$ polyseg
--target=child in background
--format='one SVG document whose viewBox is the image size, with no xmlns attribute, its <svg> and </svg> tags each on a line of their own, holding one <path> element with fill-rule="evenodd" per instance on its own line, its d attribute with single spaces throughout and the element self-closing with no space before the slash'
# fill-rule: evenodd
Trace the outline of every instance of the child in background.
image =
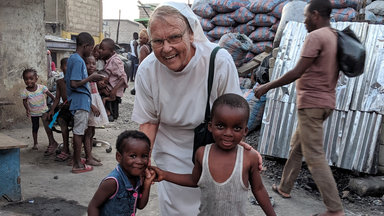
<svg viewBox="0 0 384 216">
<path fill-rule="evenodd" d="M 91 110 L 91 94 L 89 86 L 89 82 L 95 82 L 100 80 L 104 77 L 95 73 L 89 76 L 88 75 L 84 59 L 90 55 L 94 46 L 94 39 L 88 32 L 81 32 L 76 39 L 76 52 L 69 57 L 67 64 L 67 72 L 64 77 L 66 84 L 67 95 L 70 105 L 69 109 L 73 115 L 74 122 L 73 131 L 73 158 L 72 173 L 80 173 L 92 171 L 94 167 L 82 163 L 81 158 L 81 147 L 85 132 L 88 126 L 89 113 Z"/>
<path fill-rule="evenodd" d="M 196 187 L 200 187 L 201 193 L 200 215 L 210 216 L 235 215 L 245 215 L 245 210 L 249 184 L 251 185 L 252 192 L 266 215 L 271 216 L 276 215 L 270 202 L 268 193 L 263 185 L 259 172 L 258 155 L 254 149 L 248 151 L 244 151 L 242 146 L 238 145 L 247 132 L 247 124 L 249 116 L 249 106 L 246 100 L 241 96 L 234 94 L 224 94 L 215 100 L 212 108 L 211 117 L 208 127 L 212 133 L 215 143 L 200 148 L 196 151 L 195 158 L 195 165 L 191 174 L 176 174 L 153 167 L 157 174 L 157 181 L 165 180 L 183 186 Z"/>
<path fill-rule="evenodd" d="M 105 64 L 104 70 L 108 75 L 108 83 L 107 88 L 109 91 L 109 97 L 115 100 L 111 101 L 107 101 L 106 106 L 107 110 L 111 113 L 108 117 L 110 122 L 112 122 L 119 117 L 119 105 L 123 96 L 124 89 L 128 87 L 127 80 L 127 76 L 124 70 L 124 65 L 122 61 L 114 51 L 115 44 L 113 40 L 109 38 L 106 38 L 101 41 L 99 52 L 100 50 L 100 57 L 107 62 Z"/>
<path fill-rule="evenodd" d="M 116 143 L 116 159 L 119 163 L 115 169 L 105 178 L 102 181 L 88 206 L 88 216 L 101 215 L 135 215 L 136 211 L 136 208 L 143 209 L 146 205 L 148 201 L 151 183 L 155 177 L 154 171 L 147 168 L 149 162 L 150 142 L 149 138 L 144 133 L 137 131 L 123 131 L 118 137 Z M 145 180 L 142 183 L 140 179 Z"/>
<path fill-rule="evenodd" d="M 85 132 L 84 141 L 84 148 L 86 156 L 86 164 L 94 166 L 101 166 L 102 164 L 99 159 L 94 158 L 92 154 L 93 138 L 95 134 L 95 127 L 100 127 L 105 125 L 109 123 L 108 120 L 107 114 L 105 110 L 104 105 L 101 99 L 100 95 L 98 91 L 96 82 L 90 82 L 90 86 L 92 103 L 91 108 L 92 112 L 89 113 L 88 127 Z M 96 72 L 96 61 L 93 55 L 86 58 L 86 64 L 88 75 L 89 76 Z"/>
<path fill-rule="evenodd" d="M 58 145 L 53 136 L 52 130 L 47 126 L 49 125 L 48 109 L 46 98 L 47 94 L 53 101 L 55 98 L 45 85 L 37 84 L 38 76 L 36 70 L 32 68 L 24 69 L 22 76 L 24 81 L 26 85 L 26 89 L 23 89 L 21 93 L 21 97 L 23 100 L 23 104 L 26 110 L 26 115 L 31 118 L 32 124 L 32 132 L 34 144 L 32 148 L 34 150 L 38 150 L 38 141 L 37 141 L 39 125 L 39 119 L 42 118 L 43 124 L 49 140 L 49 144 L 47 149 L 45 153 L 46 156 L 52 155 Z"/>
<path fill-rule="evenodd" d="M 60 111 L 57 120 L 60 126 L 63 140 L 63 147 L 61 150 L 60 154 L 56 155 L 55 161 L 64 162 L 70 158 L 69 143 L 69 125 L 72 120 L 72 115 L 69 110 L 69 104 L 67 100 L 66 85 L 64 78 L 62 78 L 56 81 L 56 96 L 50 111 L 49 116 L 53 116 L 54 112 Z M 66 73 L 68 58 L 63 58 L 60 62 L 60 68 L 65 76 Z"/>
<path fill-rule="evenodd" d="M 99 46 L 100 46 L 98 43 L 96 46 L 95 44 L 94 50 L 93 48 L 92 55 L 95 57 L 96 61 L 96 70 L 98 71 L 102 71 L 104 68 L 105 64 L 104 59 L 103 61 L 100 57 L 99 48 L 100 50 Z"/>
</svg>

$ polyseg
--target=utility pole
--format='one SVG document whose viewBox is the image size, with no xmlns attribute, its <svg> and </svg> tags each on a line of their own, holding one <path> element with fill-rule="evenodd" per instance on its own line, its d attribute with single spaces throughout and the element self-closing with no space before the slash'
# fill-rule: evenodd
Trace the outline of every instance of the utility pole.
<svg viewBox="0 0 384 216">
<path fill-rule="evenodd" d="M 119 16 L 117 28 L 116 43 L 117 45 L 118 43 L 119 33 L 120 19 L 121 11 L 119 8 Z"/>
</svg>

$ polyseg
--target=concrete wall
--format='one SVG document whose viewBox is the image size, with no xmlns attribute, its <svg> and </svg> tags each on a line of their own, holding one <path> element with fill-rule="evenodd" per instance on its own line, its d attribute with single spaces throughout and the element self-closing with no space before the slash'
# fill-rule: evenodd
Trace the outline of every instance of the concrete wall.
<svg viewBox="0 0 384 216">
<path fill-rule="evenodd" d="M 46 80 L 46 52 L 44 36 L 45 31 L 44 26 L 44 0 L 1 0 L 0 3 L 0 98 L 16 103 L 13 105 L 0 106 L 0 129 L 21 121 L 29 121 L 25 116 L 25 112 L 20 95 L 20 90 L 26 86 L 21 77 L 24 68 L 31 67 L 35 68 L 38 72 L 40 83 Z"/>
<path fill-rule="evenodd" d="M 71 32 L 75 32 L 79 33 L 85 31 L 89 32 L 92 36 L 98 36 L 102 31 L 102 9 L 100 9 L 100 5 L 102 5 L 102 0 L 66 0 L 66 22 L 65 31 Z"/>
<path fill-rule="evenodd" d="M 120 20 L 119 34 L 119 38 L 118 42 L 121 43 L 129 43 L 133 38 L 133 34 L 134 32 L 138 32 L 145 27 L 140 24 L 129 20 Z M 104 37 L 113 39 L 116 42 L 118 20 L 114 19 L 104 19 L 103 22 L 103 29 Z"/>
</svg>

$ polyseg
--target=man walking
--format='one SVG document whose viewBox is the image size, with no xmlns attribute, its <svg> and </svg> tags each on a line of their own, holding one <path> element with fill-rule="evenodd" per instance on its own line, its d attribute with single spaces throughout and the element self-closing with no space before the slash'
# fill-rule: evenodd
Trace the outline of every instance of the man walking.
<svg viewBox="0 0 384 216">
<path fill-rule="evenodd" d="M 139 51 L 138 34 L 139 33 L 135 32 L 133 34 L 133 40 L 130 41 L 130 45 L 131 51 L 130 59 L 132 63 L 132 68 L 129 75 L 128 79 L 132 82 L 134 81 L 136 74 L 139 62 L 138 57 L 139 59 Z"/>
<path fill-rule="evenodd" d="M 343 207 L 338 192 L 337 187 L 330 168 L 326 160 L 323 148 L 323 123 L 331 113 L 335 106 L 335 89 L 339 75 L 338 71 L 337 54 L 337 35 L 330 26 L 330 15 L 332 8 L 329 0 L 312 0 L 305 8 L 305 25 L 309 33 L 306 38 L 301 52 L 301 56 L 296 66 L 285 74 L 279 78 L 266 84 L 262 85 L 255 89 L 255 96 L 259 98 L 270 90 L 290 83 L 296 80 L 298 123 L 297 128 L 291 140 L 289 157 L 284 168 L 281 181 L 279 186 L 273 185 L 273 190 L 280 194 L 283 198 L 290 198 L 290 193 L 301 168 L 302 160 L 303 156 L 323 199 L 327 211 L 318 215 L 344 215 Z"/>
</svg>

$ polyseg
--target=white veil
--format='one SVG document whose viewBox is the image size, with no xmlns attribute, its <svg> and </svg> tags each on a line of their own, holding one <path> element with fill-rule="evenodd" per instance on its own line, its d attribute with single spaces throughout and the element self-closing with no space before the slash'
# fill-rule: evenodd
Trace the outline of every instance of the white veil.
<svg viewBox="0 0 384 216">
<path fill-rule="evenodd" d="M 164 5 L 170 6 L 176 9 L 185 17 L 186 17 L 192 30 L 194 34 L 194 41 L 197 42 L 208 42 L 208 40 L 204 33 L 200 23 L 197 17 L 193 12 L 191 8 L 185 3 L 177 2 L 166 2 L 161 4 L 157 7 L 165 6 Z"/>
</svg>

